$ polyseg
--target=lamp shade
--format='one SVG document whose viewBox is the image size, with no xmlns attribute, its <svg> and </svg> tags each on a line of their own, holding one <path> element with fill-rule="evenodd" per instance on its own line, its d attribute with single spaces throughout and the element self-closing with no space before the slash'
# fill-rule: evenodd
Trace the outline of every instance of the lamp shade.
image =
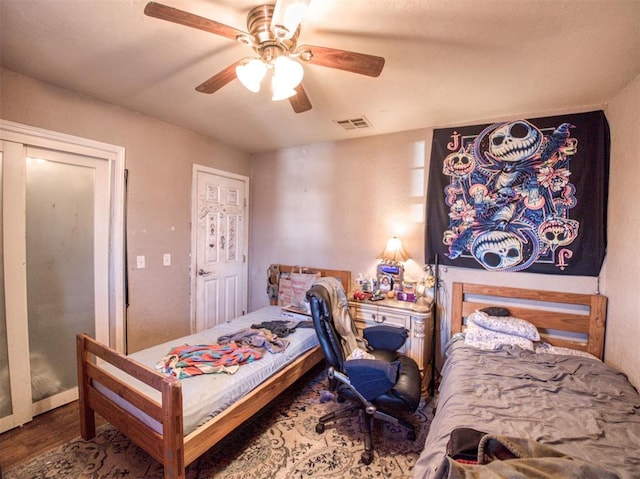
<svg viewBox="0 0 640 479">
<path fill-rule="evenodd" d="M 293 89 L 300 84 L 303 78 L 304 72 L 302 65 L 296 61 L 287 56 L 280 56 L 274 60 L 274 76 L 278 76 L 278 81 L 282 83 L 283 86 Z"/>
<path fill-rule="evenodd" d="M 260 85 L 266 74 L 269 67 L 259 58 L 248 58 L 236 67 L 236 76 L 247 89 L 255 93 L 260 92 Z"/>
<path fill-rule="evenodd" d="M 272 78 L 272 101 L 278 101 L 286 99 L 291 97 L 296 94 L 296 90 L 285 86 L 280 85 L 277 81 L 277 77 L 274 75 Z"/>
<path fill-rule="evenodd" d="M 404 249 L 400 240 L 398 237 L 391 237 L 388 241 L 383 251 L 378 255 L 378 259 L 382 259 L 383 261 L 395 263 L 403 262 L 409 259 L 409 255 Z"/>
<path fill-rule="evenodd" d="M 302 65 L 296 61 L 286 56 L 280 56 L 274 61 L 274 65 L 272 79 L 272 87 L 273 93 L 272 100 L 275 101 L 286 99 L 296 94 L 295 87 L 301 83 L 304 73 Z"/>
</svg>

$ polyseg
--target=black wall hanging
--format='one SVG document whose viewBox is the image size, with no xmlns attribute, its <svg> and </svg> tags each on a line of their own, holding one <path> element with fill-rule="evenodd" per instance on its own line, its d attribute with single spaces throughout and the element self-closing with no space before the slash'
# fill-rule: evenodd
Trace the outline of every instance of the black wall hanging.
<svg viewBox="0 0 640 479">
<path fill-rule="evenodd" d="M 610 141 L 608 124 L 603 111 L 502 122 L 492 124 L 441 129 L 435 130 L 432 146 L 427 201 L 426 262 L 432 262 L 437 254 L 442 265 L 485 269 L 489 271 L 522 271 L 553 274 L 599 276 L 606 249 L 606 231 Z"/>
</svg>

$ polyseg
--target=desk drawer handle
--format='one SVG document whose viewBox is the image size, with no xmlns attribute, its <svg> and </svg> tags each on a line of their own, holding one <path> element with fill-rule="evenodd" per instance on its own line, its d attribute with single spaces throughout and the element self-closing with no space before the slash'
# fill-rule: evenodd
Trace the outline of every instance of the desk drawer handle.
<svg viewBox="0 0 640 479">
<path fill-rule="evenodd" d="M 376 323 L 384 323 L 382 322 L 386 321 L 386 317 L 384 316 L 377 316 L 373 318 Z"/>
</svg>

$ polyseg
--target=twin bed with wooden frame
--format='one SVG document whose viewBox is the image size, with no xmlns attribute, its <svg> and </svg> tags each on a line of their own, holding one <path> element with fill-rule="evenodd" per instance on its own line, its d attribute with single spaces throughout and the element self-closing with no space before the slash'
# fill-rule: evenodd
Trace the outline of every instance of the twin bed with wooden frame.
<svg viewBox="0 0 640 479">
<path fill-rule="evenodd" d="M 84 334 L 77 336 L 78 371 L 81 435 L 85 440 L 95 437 L 95 413 L 99 414 L 164 466 L 165 478 L 184 478 L 186 467 L 276 397 L 324 358 L 312 328 L 301 333 L 297 331 L 292 337 L 299 334 L 313 335 L 315 344 L 271 373 L 256 386 L 249 385 L 244 392 L 239 392 L 238 399 L 193 428 L 185 428 L 186 409 L 185 388 L 197 390 L 198 381 L 207 388 L 207 381 L 218 379 L 227 381 L 226 374 L 207 374 L 182 380 L 158 372 L 149 364 L 154 356 L 158 362 L 168 350 L 155 348 L 125 356 Z M 351 272 L 311 268 L 305 269 L 338 278 L 347 292 L 350 288 Z M 202 344 L 189 341 L 218 337 L 217 328 L 176 340 L 165 344 Z M 269 306 L 246 316 L 250 324 L 261 319 L 260 311 L 269 311 L 268 318 L 278 317 L 278 306 Z M 241 366 L 239 370 L 243 373 L 264 360 Z M 242 317 L 224 324 L 227 333 L 236 320 L 241 325 Z M 292 266 L 281 266 L 281 271 L 290 271 Z M 144 358 L 145 365 L 135 358 Z"/>
<path fill-rule="evenodd" d="M 435 413 L 424 448 L 414 467 L 414 479 L 522 477 L 585 478 L 640 478 L 640 397 L 625 375 L 603 364 L 607 297 L 596 294 L 581 294 L 459 283 L 452 285 L 451 338 L 447 345 Z M 480 309 L 497 306 L 507 308 L 511 317 L 527 320 L 538 329 L 540 341 L 532 341 L 533 348 L 515 346 L 479 347 L 466 340 L 468 317 Z M 472 465 L 454 459 L 450 447 L 454 433 L 467 434 L 470 428 L 484 434 L 477 456 L 479 463 Z M 501 461 L 484 453 L 492 445 L 506 443 L 525 455 Z M 491 324 L 518 323 L 508 317 Z"/>
</svg>

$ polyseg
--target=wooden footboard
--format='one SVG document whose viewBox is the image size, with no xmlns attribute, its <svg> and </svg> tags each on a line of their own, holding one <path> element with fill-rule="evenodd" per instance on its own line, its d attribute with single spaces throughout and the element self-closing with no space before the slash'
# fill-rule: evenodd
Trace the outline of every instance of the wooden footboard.
<svg viewBox="0 0 640 479">
<path fill-rule="evenodd" d="M 180 381 L 176 378 L 163 375 L 101 344 L 85 334 L 80 334 L 77 338 L 79 401 L 81 432 L 82 439 L 92 439 L 95 435 L 95 413 L 99 414 L 164 466 L 166 478 L 184 478 L 184 451 L 182 409 L 182 393 Z M 162 404 L 143 394 L 108 372 L 97 364 L 95 358 L 99 358 L 159 391 L 162 397 Z M 138 418 L 111 400 L 95 387 L 96 381 L 162 425 L 162 433 L 158 433 Z"/>
<path fill-rule="evenodd" d="M 313 348 L 279 371 L 230 407 L 187 436 L 183 436 L 182 401 L 182 389 L 179 379 L 163 375 L 99 343 L 84 333 L 77 336 L 78 373 L 81 434 L 85 440 L 95 437 L 95 413 L 99 414 L 164 466 L 165 479 L 185 479 L 185 467 L 213 446 L 230 432 L 252 416 L 325 357 L 319 347 Z M 136 390 L 111 374 L 98 364 L 96 357 L 103 360 L 159 391 L 162 397 L 161 404 Z M 95 387 L 96 382 L 112 391 L 162 425 L 162 433 L 158 433 L 135 416 L 117 404 Z"/>
</svg>

